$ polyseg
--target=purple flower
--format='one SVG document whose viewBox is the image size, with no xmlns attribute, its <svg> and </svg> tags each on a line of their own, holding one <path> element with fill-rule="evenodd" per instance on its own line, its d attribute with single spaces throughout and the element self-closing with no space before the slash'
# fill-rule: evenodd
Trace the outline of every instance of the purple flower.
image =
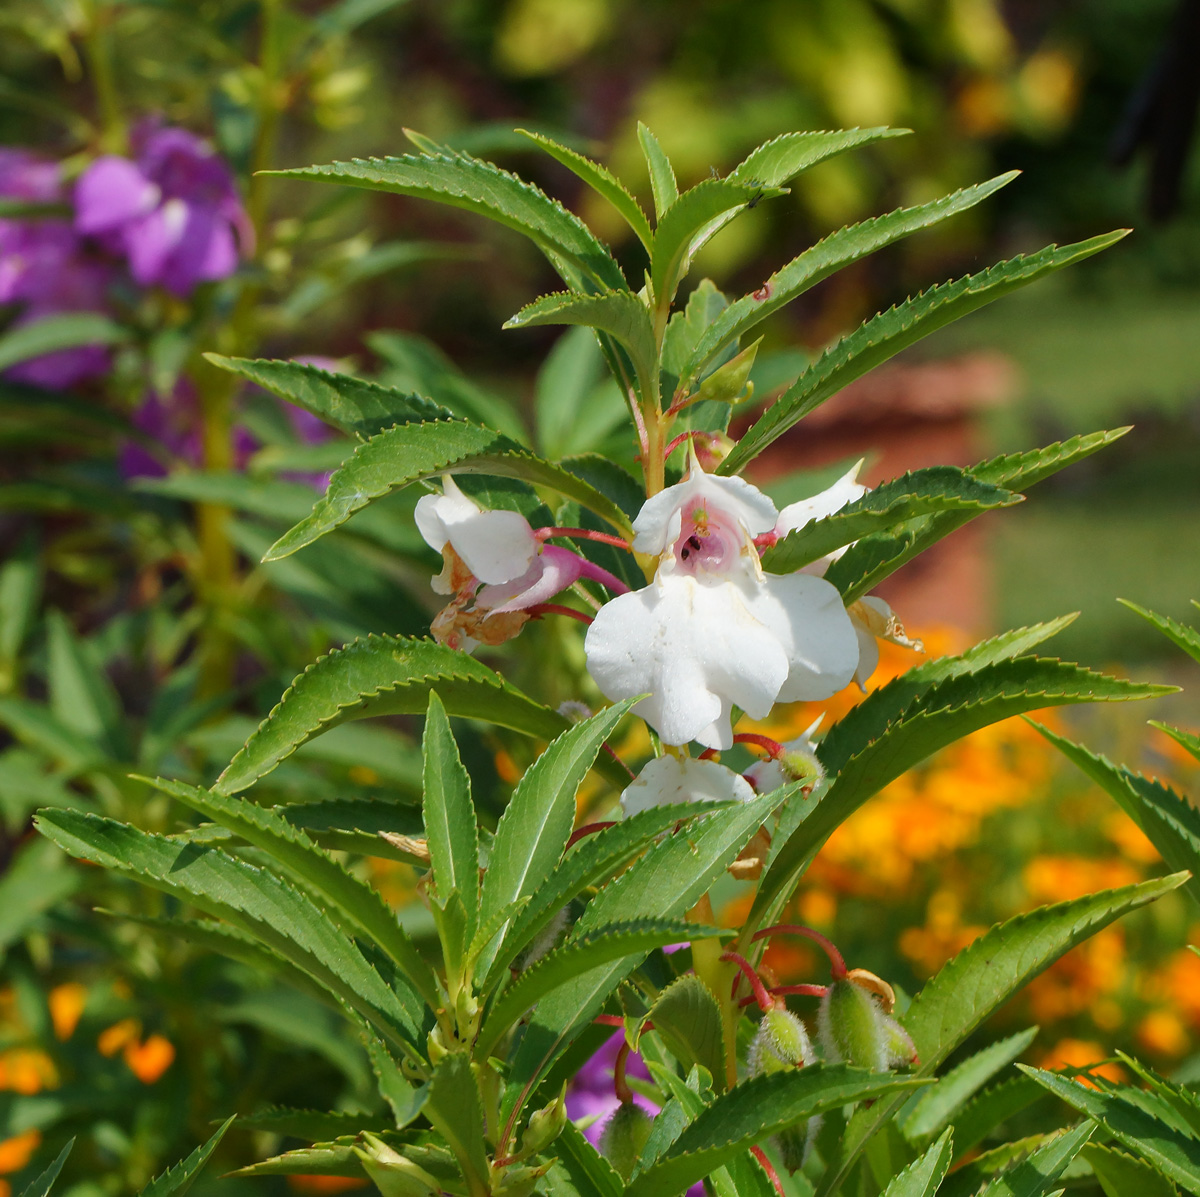
<svg viewBox="0 0 1200 1197">
<path fill-rule="evenodd" d="M 49 218 L 0 219 L 0 303 L 21 305 L 21 311 L 10 327 L 17 328 L 60 313 L 105 311 L 107 288 L 111 279 L 111 268 L 90 254 L 68 220 Z M 6 370 L 5 377 L 36 386 L 56 389 L 68 387 L 107 372 L 111 363 L 107 348 L 97 345 L 84 345 L 28 359 Z M 0 150 L 0 197 L 37 203 L 53 203 L 63 198 L 59 166 L 18 150 Z"/>
<path fill-rule="evenodd" d="M 617 1055 L 624 1037 L 624 1031 L 618 1031 L 585 1063 L 575 1077 L 567 1091 L 566 1102 L 568 1116 L 572 1121 L 595 1116 L 595 1120 L 585 1129 L 584 1134 L 594 1146 L 598 1144 L 604 1123 L 620 1104 L 614 1089 L 613 1071 Z M 649 1073 L 639 1055 L 631 1053 L 628 1059 L 626 1070 L 627 1077 L 649 1080 Z M 635 1092 L 633 1101 L 653 1115 L 659 1107 Z"/>
<path fill-rule="evenodd" d="M 227 165 L 206 143 L 185 130 L 147 123 L 134 133 L 134 160 L 110 155 L 97 159 L 80 177 L 75 186 L 76 228 L 80 233 L 98 237 L 105 246 L 127 257 L 132 278 L 142 286 L 160 285 L 177 296 L 187 297 L 199 283 L 225 278 L 236 270 L 240 249 L 249 252 L 253 242 L 253 232 Z"/>
</svg>

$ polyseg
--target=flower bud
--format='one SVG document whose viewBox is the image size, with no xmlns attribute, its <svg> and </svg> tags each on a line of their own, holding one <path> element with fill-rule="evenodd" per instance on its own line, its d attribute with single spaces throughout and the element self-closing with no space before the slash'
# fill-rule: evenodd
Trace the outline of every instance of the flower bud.
<svg viewBox="0 0 1200 1197">
<path fill-rule="evenodd" d="M 881 982 L 871 974 L 864 975 L 871 983 L 869 987 L 852 976 L 832 982 L 822 1000 L 818 1016 L 818 1033 L 823 1054 L 833 1062 L 843 1062 L 881 1072 L 915 1061 L 916 1053 L 911 1039 L 900 1024 L 885 1011 L 880 995 Z"/>
<path fill-rule="evenodd" d="M 521 1141 L 521 1156 L 533 1155 L 542 1151 L 556 1139 L 566 1125 L 565 1087 L 559 1096 L 547 1106 L 534 1112 L 530 1117 Z"/>
<path fill-rule="evenodd" d="M 778 1072 L 812 1063 L 816 1057 L 808 1033 L 800 1020 L 782 1005 L 764 1013 L 749 1049 L 748 1066 L 751 1077 Z"/>
<path fill-rule="evenodd" d="M 516 1165 L 505 1168 L 501 1178 L 492 1190 L 494 1197 L 527 1197 L 534 1189 L 537 1183 L 549 1170 L 553 1161 L 536 1166 L 524 1165 Z"/>
<path fill-rule="evenodd" d="M 352 1149 L 370 1178 L 384 1197 L 433 1197 L 440 1192 L 438 1181 L 413 1162 L 400 1154 L 371 1132 L 362 1132 L 359 1144 Z"/>
<path fill-rule="evenodd" d="M 599 1143 L 600 1152 L 612 1165 L 625 1181 L 629 1180 L 649 1137 L 652 1126 L 652 1119 L 646 1111 L 631 1101 L 623 1103 L 611 1116 L 603 1129 Z"/>
</svg>

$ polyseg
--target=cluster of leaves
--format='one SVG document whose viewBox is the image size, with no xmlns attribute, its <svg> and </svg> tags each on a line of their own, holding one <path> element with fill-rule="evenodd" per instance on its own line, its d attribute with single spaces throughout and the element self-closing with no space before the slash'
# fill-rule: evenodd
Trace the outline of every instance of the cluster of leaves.
<svg viewBox="0 0 1200 1197">
<path fill-rule="evenodd" d="M 995 928 L 948 963 L 900 1014 L 918 1052 L 911 1076 L 830 1062 L 749 1077 L 744 1059 L 755 1021 L 732 1000 L 729 940 L 748 961 L 762 952 L 756 932 L 777 920 L 824 840 L 878 790 L 946 744 L 1000 719 L 1056 705 L 1136 699 L 1164 692 L 1032 653 L 1063 621 L 1015 631 L 917 667 L 871 694 L 820 741 L 821 781 L 789 783 L 749 801 L 654 808 L 577 840 L 575 795 L 590 770 L 618 791 L 628 778 L 604 748 L 628 716 L 631 699 L 575 723 L 476 659 L 424 639 L 371 635 L 324 656 L 300 675 L 210 788 L 162 778 L 144 783 L 203 820 L 175 833 L 63 804 L 38 814 L 39 830 L 62 848 L 176 900 L 157 928 L 275 975 L 338 1012 L 362 1042 L 378 1087 L 377 1113 L 268 1107 L 237 1121 L 307 1144 L 242 1170 L 244 1175 L 313 1174 L 372 1178 L 383 1192 L 671 1197 L 699 1181 L 718 1194 L 820 1193 L 1048 1193 L 1068 1168 L 1120 1193 L 1151 1164 L 1195 1193 L 1200 1181 L 1188 1148 L 1137 1147 L 1128 1128 L 1151 1099 L 1141 1090 L 1091 1092 L 1051 1074 L 999 1079 L 1032 1038 L 1029 1032 L 962 1058 L 955 1054 L 998 1006 L 1064 953 L 1116 919 L 1184 883 L 1183 873 L 1035 910 Z M 789 134 L 759 148 L 731 173 L 681 193 L 657 141 L 640 131 L 655 198 L 654 225 L 609 170 L 541 137 L 534 140 L 616 207 L 647 250 L 646 286 L 635 292 L 606 248 L 577 217 L 519 178 L 413 134 L 419 154 L 289 172 L 430 199 L 492 218 L 532 238 L 562 277 L 567 290 L 531 303 L 510 324 L 562 323 L 591 329 L 639 428 L 646 490 L 661 488 L 673 431 L 725 434 L 755 357 L 739 340 L 765 316 L 843 266 L 983 199 L 1008 177 L 836 232 L 777 271 L 760 290 L 731 303 L 706 283 L 673 315 L 676 293 L 698 248 L 741 212 L 771 198 L 808 167 L 892 131 Z M 266 550 L 282 560 L 352 519 L 365 526 L 378 498 L 446 472 L 477 479 L 480 501 L 627 538 L 644 489 L 618 462 L 602 455 L 537 453 L 471 412 L 432 397 L 292 363 L 213 357 L 214 364 L 300 405 L 359 442 L 312 510 Z M 785 538 L 763 556 L 766 570 L 788 572 L 849 545 L 828 574 L 848 604 L 945 535 L 1110 441 L 1120 432 L 1097 434 L 960 469 L 913 472 Z M 719 472 L 732 475 L 837 390 L 945 323 L 1111 243 L 1118 234 L 1022 257 L 920 294 L 846 335 L 797 377 L 724 457 Z M 617 1171 L 562 1114 L 561 1091 L 609 1030 L 596 1016 L 619 1020 L 649 1063 L 660 1112 L 627 1175 Z M 390 800 L 347 792 L 315 801 L 292 755 L 368 716 L 425 715 L 417 785 Z M 466 765 L 479 732 L 456 738 L 450 717 L 547 742 L 500 810 L 480 798 Z M 343 855 L 396 857 L 419 868 L 433 932 L 421 942 Z M 725 932 L 703 919 L 704 896 L 762 827 L 771 835 L 747 921 Z M 1085 1114 L 1076 1128 L 1007 1142 L 1002 1131 L 1047 1086 Z M 804 1171 L 779 1179 L 769 1139 L 819 1115 L 824 1122 Z M 1188 1095 L 1153 1081 L 1171 1126 L 1191 1115 Z M 948 1176 L 949 1166 L 995 1135 L 1002 1141 Z M 579 539 L 580 553 L 611 553 L 611 547 Z"/>
</svg>

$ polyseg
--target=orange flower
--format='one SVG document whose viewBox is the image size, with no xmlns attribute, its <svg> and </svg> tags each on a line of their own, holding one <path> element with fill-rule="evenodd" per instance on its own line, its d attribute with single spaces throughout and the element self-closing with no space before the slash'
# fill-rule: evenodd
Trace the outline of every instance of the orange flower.
<svg viewBox="0 0 1200 1197">
<path fill-rule="evenodd" d="M 1059 855 L 1046 855 L 1035 858 L 1024 869 L 1023 880 L 1031 899 L 1038 904 L 1074 899 L 1099 890 L 1122 887 L 1140 880 L 1141 872 L 1126 862 L 1116 859 L 1098 860 L 1077 856 Z"/>
<path fill-rule="evenodd" d="M 1059 959 L 1045 972 L 1032 981 L 1026 991 L 1033 1017 L 1042 1024 L 1084 1013 L 1103 995 L 1121 989 L 1125 975 L 1125 943 L 1123 931 L 1118 927 L 1108 927 Z"/>
<path fill-rule="evenodd" d="M 1149 1013 L 1142 1019 L 1137 1028 L 1137 1036 L 1140 1044 L 1148 1051 L 1159 1055 L 1177 1058 L 1182 1056 L 1189 1050 L 1190 1040 L 1182 1021 L 1176 1013 L 1165 1010 L 1156 1010 Z"/>
<path fill-rule="evenodd" d="M 17 1172 L 27 1166 L 41 1142 L 42 1137 L 39 1131 L 32 1129 L 0 1142 L 0 1173 Z"/>
<path fill-rule="evenodd" d="M 121 1020 L 102 1031 L 97 1040 L 98 1049 L 102 1055 L 109 1057 L 114 1056 L 129 1044 L 137 1041 L 141 1031 L 141 1023 L 132 1017 Z"/>
<path fill-rule="evenodd" d="M 56 1037 L 62 1041 L 68 1040 L 74 1032 L 81 1016 L 87 1000 L 87 988 L 79 982 L 68 982 L 57 986 L 50 990 L 47 1000 Z"/>
<path fill-rule="evenodd" d="M 1102 1045 L 1094 1041 L 1071 1038 L 1064 1038 L 1052 1047 L 1039 1062 L 1040 1068 L 1051 1069 L 1067 1067 L 1086 1068 L 1096 1075 L 1118 1082 L 1126 1079 L 1125 1071 L 1117 1064 L 1111 1061 L 1091 1067 L 1108 1056 Z M 1079 1083 L 1094 1087 L 1086 1079 L 1080 1078 Z"/>
<path fill-rule="evenodd" d="M 0 1091 L 7 1090 L 26 1095 L 33 1095 L 45 1089 L 58 1087 L 59 1079 L 53 1060 L 44 1052 L 35 1048 L 14 1048 L 0 1054 Z"/>
<path fill-rule="evenodd" d="M 172 1063 L 175 1057 L 175 1048 L 171 1042 L 159 1034 L 152 1034 L 143 1042 L 131 1042 L 126 1045 L 123 1053 L 126 1064 L 142 1083 L 149 1084 L 155 1083 Z"/>
</svg>

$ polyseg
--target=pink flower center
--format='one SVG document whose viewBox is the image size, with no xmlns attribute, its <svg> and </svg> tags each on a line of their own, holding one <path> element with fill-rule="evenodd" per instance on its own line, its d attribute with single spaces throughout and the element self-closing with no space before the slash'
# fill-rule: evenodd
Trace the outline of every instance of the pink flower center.
<svg viewBox="0 0 1200 1197">
<path fill-rule="evenodd" d="M 703 499 L 697 498 L 687 505 L 682 511 L 682 530 L 674 546 L 674 554 L 680 570 L 691 575 L 706 573 L 720 574 L 729 572 L 734 566 L 741 553 L 746 537 L 736 522 L 707 507 Z"/>
</svg>

